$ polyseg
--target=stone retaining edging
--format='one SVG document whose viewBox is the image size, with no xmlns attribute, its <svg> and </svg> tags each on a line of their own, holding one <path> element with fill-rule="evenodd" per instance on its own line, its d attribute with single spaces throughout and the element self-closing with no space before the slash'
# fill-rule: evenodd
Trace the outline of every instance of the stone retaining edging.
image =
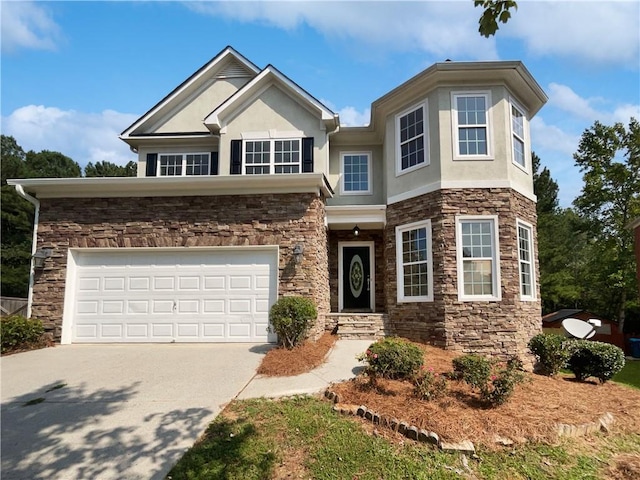
<svg viewBox="0 0 640 480">
<path fill-rule="evenodd" d="M 334 411 L 347 415 L 359 416 L 370 421 L 375 425 L 387 428 L 412 440 L 436 445 L 442 450 L 473 454 L 475 450 L 473 443 L 468 440 L 456 443 L 443 442 L 437 433 L 421 429 L 402 420 L 384 415 L 369 409 L 363 405 L 355 405 L 340 403 L 340 396 L 327 388 L 324 394 L 326 398 L 334 403 Z M 578 437 L 587 435 L 601 430 L 607 432 L 611 431 L 611 426 L 615 420 L 611 413 L 606 412 L 595 422 L 576 425 L 559 423 L 555 424 L 555 430 L 558 437 Z M 512 440 L 496 435 L 495 439 L 496 443 L 506 446 L 510 446 L 514 444 Z"/>
</svg>

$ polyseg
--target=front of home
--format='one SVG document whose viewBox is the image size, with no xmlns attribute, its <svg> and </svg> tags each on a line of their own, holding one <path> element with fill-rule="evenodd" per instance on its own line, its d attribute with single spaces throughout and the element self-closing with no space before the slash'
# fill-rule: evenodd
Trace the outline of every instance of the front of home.
<svg viewBox="0 0 640 480">
<path fill-rule="evenodd" d="M 38 204 L 37 249 L 45 264 L 32 272 L 32 315 L 41 319 L 62 343 L 94 342 L 260 342 L 276 340 L 268 331 L 268 310 L 280 295 L 304 295 L 313 298 L 320 312 L 313 334 L 332 328 L 357 333 L 359 328 L 375 328 L 378 334 L 393 334 L 461 350 L 503 354 L 524 352 L 528 339 L 540 330 L 535 207 L 528 122 L 546 102 L 545 94 L 521 62 L 445 62 L 435 64 L 372 103 L 369 126 L 343 127 L 337 115 L 271 65 L 261 69 L 228 46 L 123 132 L 120 136 L 138 156 L 138 178 L 11 180 L 25 197 Z"/>
</svg>

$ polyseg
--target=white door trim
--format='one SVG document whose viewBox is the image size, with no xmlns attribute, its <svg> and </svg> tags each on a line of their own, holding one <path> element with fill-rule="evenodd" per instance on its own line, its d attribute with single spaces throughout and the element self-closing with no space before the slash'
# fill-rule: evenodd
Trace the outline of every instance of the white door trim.
<svg viewBox="0 0 640 480">
<path fill-rule="evenodd" d="M 343 241 L 338 243 L 338 298 L 339 300 L 338 311 L 342 312 L 344 307 L 343 288 L 343 247 L 369 247 L 370 282 L 370 301 L 371 311 L 375 313 L 375 256 L 374 252 L 375 244 L 373 241 Z"/>
</svg>

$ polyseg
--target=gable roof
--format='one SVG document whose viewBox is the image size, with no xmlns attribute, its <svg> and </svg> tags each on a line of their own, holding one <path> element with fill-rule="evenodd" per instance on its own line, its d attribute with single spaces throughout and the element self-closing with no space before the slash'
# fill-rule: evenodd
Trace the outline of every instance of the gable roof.
<svg viewBox="0 0 640 480">
<path fill-rule="evenodd" d="M 561 309 L 561 310 L 548 314 L 542 317 L 543 323 L 552 323 L 563 320 L 579 313 L 583 311 L 582 309 Z"/>
<path fill-rule="evenodd" d="M 226 123 L 224 119 L 250 99 L 258 95 L 267 88 L 274 84 L 280 87 L 302 105 L 314 114 L 319 114 L 322 122 L 328 130 L 333 131 L 339 126 L 339 116 L 273 66 L 269 64 L 255 77 L 224 102 L 218 106 L 204 119 L 204 123 L 212 132 L 216 133 L 223 129 Z"/>
<path fill-rule="evenodd" d="M 220 78 L 241 77 L 254 77 L 260 72 L 259 68 L 230 46 L 227 46 L 214 57 L 178 86 L 121 133 L 120 138 L 125 141 L 134 135 L 135 131 L 162 112 L 170 110 L 172 106 L 178 103 L 214 75 Z"/>
</svg>

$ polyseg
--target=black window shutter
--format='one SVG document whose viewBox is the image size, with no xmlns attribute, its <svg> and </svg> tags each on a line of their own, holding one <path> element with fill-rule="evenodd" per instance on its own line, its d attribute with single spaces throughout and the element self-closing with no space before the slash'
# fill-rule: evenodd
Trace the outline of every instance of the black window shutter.
<svg viewBox="0 0 640 480">
<path fill-rule="evenodd" d="M 218 175 L 219 170 L 218 159 L 218 152 L 211 152 L 210 163 L 210 175 Z"/>
<path fill-rule="evenodd" d="M 230 174 L 241 174 L 242 168 L 242 140 L 231 140 L 231 155 Z"/>
<path fill-rule="evenodd" d="M 302 173 L 309 173 L 314 171 L 314 157 L 313 153 L 314 143 L 314 138 L 312 137 L 302 138 Z"/>
<path fill-rule="evenodd" d="M 157 165 L 158 153 L 148 153 L 146 159 L 146 177 L 152 177 L 157 176 Z"/>
</svg>

